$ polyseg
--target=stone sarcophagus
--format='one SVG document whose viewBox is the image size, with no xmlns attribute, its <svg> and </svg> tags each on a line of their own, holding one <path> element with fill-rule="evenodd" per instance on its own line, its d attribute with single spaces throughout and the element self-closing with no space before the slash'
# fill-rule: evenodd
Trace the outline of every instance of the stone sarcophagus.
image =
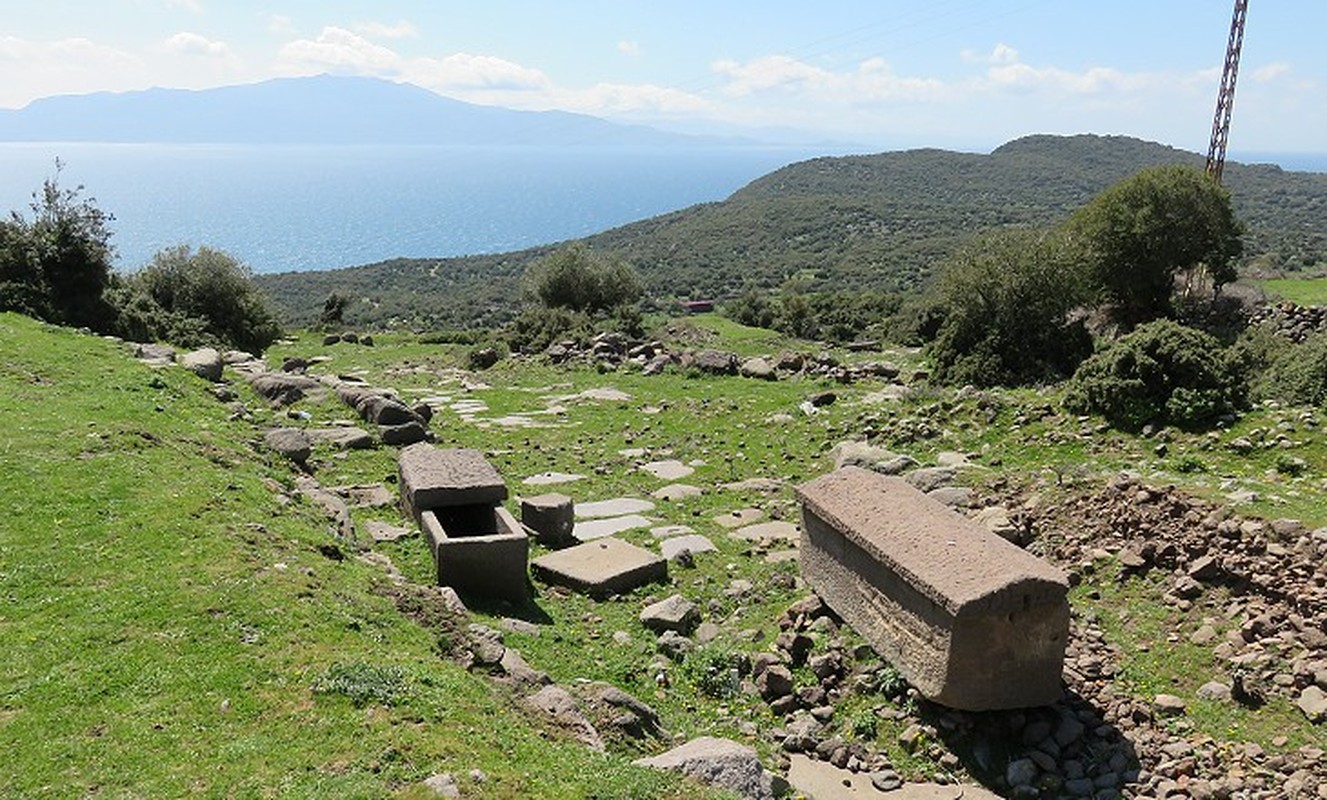
<svg viewBox="0 0 1327 800">
<path fill-rule="evenodd" d="M 913 488 L 907 481 L 848 466 L 797 488 L 803 520 L 800 559 L 802 576 L 815 591 L 928 699 L 953 708 L 973 711 L 1029 707 L 1052 703 L 1062 695 L 1061 674 L 1069 624 L 1068 583 L 1065 574 Z"/>
<path fill-rule="evenodd" d="M 501 504 L 507 497 L 507 488 L 500 475 L 477 449 L 442 449 L 423 442 L 402 449 L 398 458 L 400 489 L 404 511 L 415 518 L 428 543 L 436 565 L 438 584 L 478 594 L 521 600 L 528 596 L 527 573 L 529 542 L 524 529 Z"/>
</svg>

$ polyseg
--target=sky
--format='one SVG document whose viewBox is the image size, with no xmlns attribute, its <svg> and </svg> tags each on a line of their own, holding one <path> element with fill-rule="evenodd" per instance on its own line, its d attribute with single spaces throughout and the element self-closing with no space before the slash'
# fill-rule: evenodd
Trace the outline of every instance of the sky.
<svg viewBox="0 0 1327 800">
<path fill-rule="evenodd" d="M 1024 134 L 1126 134 L 1204 153 L 1207 148 L 1234 4 L 1228 0 L 739 0 L 412 0 L 0 0 L 0 108 L 18 108 L 42 96 L 165 87 L 194 89 L 321 73 L 368 75 L 415 84 L 459 100 L 526 110 L 560 109 L 687 132 L 756 135 L 795 130 L 801 139 L 858 143 L 881 150 L 929 146 L 984 151 Z M 1327 3 L 1253 0 L 1249 8 L 1230 142 L 1231 153 L 1327 152 L 1327 58 L 1319 42 L 1327 24 Z"/>
</svg>

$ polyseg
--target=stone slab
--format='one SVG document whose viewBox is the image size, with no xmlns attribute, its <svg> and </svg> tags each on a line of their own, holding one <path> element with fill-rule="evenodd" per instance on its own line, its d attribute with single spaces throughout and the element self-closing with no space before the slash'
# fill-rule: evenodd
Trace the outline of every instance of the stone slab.
<svg viewBox="0 0 1327 800">
<path fill-rule="evenodd" d="M 415 533 L 412 529 L 394 525 L 378 520 L 370 520 L 365 523 L 365 530 L 375 542 L 391 542 L 410 537 Z"/>
<path fill-rule="evenodd" d="M 827 762 L 817 761 L 801 754 L 793 754 L 791 758 L 787 779 L 794 789 L 808 800 L 997 800 L 1000 796 L 983 787 L 974 785 L 923 783 L 906 783 L 899 788 L 887 792 L 877 789 L 873 784 L 869 773 L 857 773 L 835 767 Z"/>
<path fill-rule="evenodd" d="M 690 476 L 696 470 L 677 460 L 664 460 L 645 463 L 640 469 L 662 480 L 675 481 Z"/>
<path fill-rule="evenodd" d="M 928 699 L 955 708 L 976 711 L 1046 705 L 1060 698 L 1064 650 L 1068 634 L 1067 578 L 1062 572 L 924 494 L 904 480 L 848 466 L 797 488 L 804 518 L 799 561 L 802 578 Z"/>
<path fill-rule="evenodd" d="M 694 529 L 685 525 L 665 525 L 651 528 L 650 532 L 655 538 L 664 539 L 685 534 L 693 533 Z"/>
<path fill-rule="evenodd" d="M 572 533 L 574 526 L 574 504 L 570 497 L 556 493 L 551 493 L 521 499 L 521 522 L 528 530 L 533 531 L 540 543 L 553 547 L 560 547 L 576 543 Z"/>
<path fill-rule="evenodd" d="M 521 482 L 525 485 L 536 486 L 554 485 L 568 483 L 578 481 L 584 479 L 585 475 L 556 472 L 544 472 L 526 478 Z"/>
<path fill-rule="evenodd" d="M 436 508 L 469 505 L 490 505 L 502 502 L 507 498 L 507 488 L 501 477 L 480 451 L 466 448 L 438 448 L 426 443 L 418 443 L 401 449 L 398 459 L 401 495 L 407 512 L 418 520 L 421 511 Z"/>
<path fill-rule="evenodd" d="M 544 555 L 530 563 L 536 577 L 550 584 L 560 585 L 595 596 L 604 596 L 626 592 L 648 582 L 667 580 L 667 562 L 661 557 L 649 551 L 616 538 L 608 537 Z"/>
<path fill-rule="evenodd" d="M 575 516 L 579 519 L 589 519 L 621 516 L 645 513 L 654 510 L 655 506 L 653 502 L 636 498 L 621 497 L 607 500 L 589 502 L 577 504 L 575 508 Z"/>
<path fill-rule="evenodd" d="M 711 541 L 703 535 L 695 534 L 689 534 L 664 539 L 660 544 L 661 555 L 666 559 L 674 560 L 681 551 L 686 550 L 693 554 L 718 551 Z"/>
<path fill-rule="evenodd" d="M 573 529 L 573 536 L 580 541 L 590 541 L 634 529 L 653 526 L 654 521 L 639 515 L 618 516 L 577 522 Z"/>
<path fill-rule="evenodd" d="M 692 485 L 679 483 L 665 486 L 651 493 L 651 498 L 671 502 L 677 502 L 686 499 L 698 497 L 704 494 L 704 490 Z"/>
<path fill-rule="evenodd" d="M 732 529 L 750 525 L 764 518 L 764 512 L 754 508 L 743 508 L 713 518 L 714 522 L 723 527 Z"/>
<path fill-rule="evenodd" d="M 800 537 L 800 532 L 798 526 L 790 522 L 782 521 L 771 521 L 745 526 L 732 531 L 731 536 L 749 541 L 765 543 L 776 542 L 796 542 Z"/>
</svg>

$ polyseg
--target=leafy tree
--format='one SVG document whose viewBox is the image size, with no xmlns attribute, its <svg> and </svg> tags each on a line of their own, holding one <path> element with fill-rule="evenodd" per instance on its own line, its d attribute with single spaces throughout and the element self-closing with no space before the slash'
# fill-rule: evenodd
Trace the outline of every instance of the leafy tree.
<svg viewBox="0 0 1327 800">
<path fill-rule="evenodd" d="M 72 189 L 61 188 L 58 181 L 62 163 L 56 160 L 56 177 L 45 180 L 41 190 L 33 195 L 31 220 L 13 211 L 9 220 L 0 222 L 0 310 L 16 310 L 59 324 L 88 327 L 103 332 L 112 329 L 116 312 L 103 295 L 111 280 L 113 251 L 108 223 L 114 218 L 96 206 L 94 200 L 80 198 L 83 186 Z"/>
<path fill-rule="evenodd" d="M 253 282 L 250 270 L 227 253 L 203 246 L 194 252 L 188 245 L 180 245 L 157 252 L 147 267 L 126 280 L 120 292 L 124 336 L 136 339 L 164 339 L 183 346 L 218 345 L 260 353 L 281 335 L 281 327 L 267 299 Z"/>
<path fill-rule="evenodd" d="M 1235 217 L 1229 194 L 1196 167 L 1172 165 L 1147 168 L 1103 191 L 1070 218 L 1065 230 L 1082 251 L 1088 280 L 1115 309 L 1120 322 L 1133 325 L 1170 314 L 1170 302 L 1177 275 L 1205 268 L 1215 289 L 1235 279 L 1235 260 L 1242 252 L 1242 227 Z"/>
<path fill-rule="evenodd" d="M 943 319 L 931 348 L 938 380 L 953 383 L 969 383 L 980 386 L 1021 384 L 1052 379 L 1070 373 L 1091 351 L 1091 340 L 1080 322 L 1071 321 L 1070 314 L 1084 296 L 1074 265 L 1073 253 L 1059 235 L 1024 229 L 1011 229 L 978 237 L 949 262 L 939 278 L 936 292 Z"/>
<path fill-rule="evenodd" d="M 1064 406 L 1075 413 L 1099 413 L 1119 428 L 1136 430 L 1149 423 L 1172 424 L 1185 428 L 1198 428 L 1211 424 L 1224 415 L 1233 414 L 1246 403 L 1248 389 L 1241 360 L 1225 350 L 1214 336 L 1169 320 L 1157 320 L 1141 326 L 1106 349 L 1095 354 L 1082 364 L 1067 386 Z"/>
<path fill-rule="evenodd" d="M 636 302 L 641 297 L 643 287 L 638 276 L 626 262 L 619 259 L 610 259 L 596 254 L 584 245 L 576 244 L 547 256 L 532 264 L 526 274 L 526 280 L 531 290 L 543 305 L 552 308 L 563 308 L 578 312 L 593 313 Z"/>
<path fill-rule="evenodd" d="M 320 326 L 327 328 L 342 325 L 344 313 L 351 301 L 351 297 L 333 291 L 325 300 L 319 319 Z"/>
</svg>

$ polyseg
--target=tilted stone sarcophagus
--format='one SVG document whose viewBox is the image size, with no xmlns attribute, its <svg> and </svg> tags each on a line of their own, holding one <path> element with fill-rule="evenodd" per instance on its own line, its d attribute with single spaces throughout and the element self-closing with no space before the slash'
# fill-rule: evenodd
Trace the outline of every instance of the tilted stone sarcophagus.
<svg viewBox="0 0 1327 800">
<path fill-rule="evenodd" d="M 953 708 L 976 711 L 1046 705 L 1061 697 L 1061 674 L 1068 631 L 1067 577 L 1060 571 L 923 494 L 903 480 L 849 466 L 798 487 L 803 520 L 800 562 L 802 575 L 811 587 L 927 698 Z"/>
</svg>

